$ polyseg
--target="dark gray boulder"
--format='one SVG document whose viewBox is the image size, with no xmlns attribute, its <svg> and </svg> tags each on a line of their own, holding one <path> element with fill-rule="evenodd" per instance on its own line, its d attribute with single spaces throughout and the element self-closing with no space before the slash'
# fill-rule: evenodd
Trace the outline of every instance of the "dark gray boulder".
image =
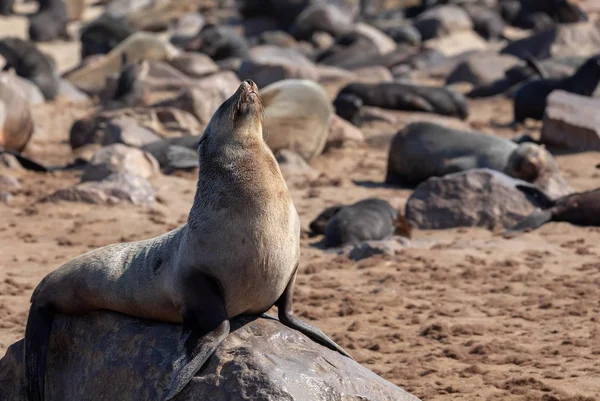
<svg viewBox="0 0 600 401">
<path fill-rule="evenodd" d="M 536 200 L 524 194 L 516 185 L 521 185 L 531 187 L 530 183 L 512 178 L 502 173 L 488 169 L 474 169 L 441 177 L 433 177 L 424 182 L 417 187 L 407 202 L 405 215 L 408 222 L 419 229 L 447 229 L 459 227 L 481 227 L 493 230 L 499 228 L 510 228 L 536 210 L 539 205 Z"/>
<path fill-rule="evenodd" d="M 237 318 L 232 321 L 232 332 L 203 368 L 173 401 L 241 401 L 308 400 L 419 401 L 415 397 L 351 360 L 317 344 L 300 333 L 284 326 L 276 320 L 267 318 Z M 110 312 L 98 312 L 79 318 L 58 316 L 54 322 L 47 361 L 47 401 L 115 401 L 151 401 L 158 400 L 169 380 L 182 326 L 142 320 Z M 23 341 L 11 345 L 0 363 L 0 399 L 7 401 L 25 401 L 22 379 Z"/>
</svg>

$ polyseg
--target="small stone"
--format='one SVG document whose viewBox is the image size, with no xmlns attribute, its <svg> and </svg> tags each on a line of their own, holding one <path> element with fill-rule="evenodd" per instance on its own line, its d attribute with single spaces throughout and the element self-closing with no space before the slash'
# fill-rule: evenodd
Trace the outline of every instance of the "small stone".
<svg viewBox="0 0 600 401">
<path fill-rule="evenodd" d="M 62 189 L 43 199 L 44 202 L 51 201 L 59 201 L 78 202 L 96 204 L 112 204 L 124 202 L 140 205 L 147 205 L 153 203 L 155 200 L 154 192 L 149 182 L 144 178 L 138 175 L 123 173 L 113 174 L 100 181 L 85 182 L 66 189 Z"/>
<path fill-rule="evenodd" d="M 499 228 L 507 229 L 513 226 L 536 210 L 539 205 L 534 199 L 527 196 L 515 186 L 520 185 L 531 186 L 531 184 L 510 177 L 502 173 L 487 169 L 474 169 L 463 172 L 451 174 L 441 177 L 432 177 L 418 186 L 409 199 L 406 205 L 406 219 L 415 227 L 422 229 L 447 229 L 459 227 L 482 227 L 492 230 Z"/>
<path fill-rule="evenodd" d="M 118 143 L 133 147 L 140 147 L 153 142 L 161 140 L 161 137 L 147 129 L 139 125 L 135 119 L 128 117 L 120 117 L 108 121 L 104 130 L 102 146 Z"/>
<path fill-rule="evenodd" d="M 269 45 L 262 45 L 251 48 L 249 58 L 244 60 L 236 75 L 245 79 L 253 79 L 260 88 L 265 87 L 270 84 L 285 79 L 304 79 L 316 81 L 318 77 L 317 71 L 314 65 L 306 57 L 291 49 L 281 48 Z"/>
<path fill-rule="evenodd" d="M 17 179 L 11 176 L 5 175 L 1 175 L 0 173 L 0 191 L 8 192 L 9 193 L 13 193 L 21 189 L 21 185 Z"/>
<path fill-rule="evenodd" d="M 159 171 L 159 164 L 153 156 L 144 151 L 121 144 L 113 144 L 102 148 L 96 152 L 85 169 L 82 178 L 82 182 L 93 181 L 100 181 L 113 174 L 120 173 L 126 173 L 136 175 L 147 178 L 155 174 Z"/>
<path fill-rule="evenodd" d="M 329 131 L 326 144 L 325 149 L 336 148 L 342 147 L 350 143 L 364 143 L 365 138 L 361 130 L 352 124 L 337 115 L 333 115 L 330 120 Z"/>
</svg>

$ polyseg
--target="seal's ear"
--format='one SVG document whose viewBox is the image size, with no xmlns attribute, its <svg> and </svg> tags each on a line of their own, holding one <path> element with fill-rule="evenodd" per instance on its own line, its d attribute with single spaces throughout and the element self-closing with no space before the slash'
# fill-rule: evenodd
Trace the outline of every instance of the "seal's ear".
<svg viewBox="0 0 600 401">
<path fill-rule="evenodd" d="M 124 67 L 128 62 L 128 57 L 126 53 L 124 51 L 121 56 L 121 67 Z"/>
</svg>

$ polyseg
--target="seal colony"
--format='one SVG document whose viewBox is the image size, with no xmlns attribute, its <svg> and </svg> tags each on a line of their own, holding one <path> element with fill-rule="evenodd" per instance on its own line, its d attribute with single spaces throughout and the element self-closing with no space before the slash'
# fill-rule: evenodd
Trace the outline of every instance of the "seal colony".
<svg viewBox="0 0 600 401">
<path fill-rule="evenodd" d="M 175 371 L 161 399 L 170 400 L 181 391 L 227 336 L 230 330 L 229 319 L 242 314 L 259 315 L 276 305 L 282 323 L 303 333 L 312 339 L 346 356 L 351 357 L 320 330 L 294 316 L 292 305 L 293 289 L 299 261 L 300 223 L 291 196 L 275 159 L 262 137 L 262 108 L 257 87 L 252 80 L 243 81 L 237 91 L 217 109 L 203 135 L 198 148 L 200 171 L 194 202 L 185 225 L 153 239 L 112 245 L 91 251 L 72 260 L 46 276 L 34 290 L 25 335 L 25 371 L 26 393 L 29 401 L 44 401 L 46 356 L 54 314 L 80 315 L 103 309 L 111 310 L 142 318 L 183 324 L 179 359 L 173 363 Z"/>
</svg>

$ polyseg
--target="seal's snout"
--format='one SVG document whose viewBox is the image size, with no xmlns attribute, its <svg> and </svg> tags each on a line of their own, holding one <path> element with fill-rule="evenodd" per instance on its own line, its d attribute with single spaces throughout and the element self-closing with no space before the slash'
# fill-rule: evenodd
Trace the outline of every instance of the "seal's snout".
<svg viewBox="0 0 600 401">
<path fill-rule="evenodd" d="M 250 79 L 246 79 L 241 83 L 240 88 L 239 88 L 242 95 L 252 94 L 253 93 L 257 95 L 258 95 L 258 87 L 254 81 Z"/>
</svg>

